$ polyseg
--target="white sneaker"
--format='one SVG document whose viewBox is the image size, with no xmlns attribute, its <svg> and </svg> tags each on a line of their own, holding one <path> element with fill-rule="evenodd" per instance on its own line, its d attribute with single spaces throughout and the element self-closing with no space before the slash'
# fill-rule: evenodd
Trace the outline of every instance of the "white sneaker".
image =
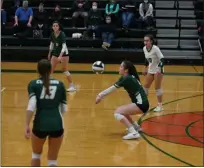
<svg viewBox="0 0 204 168">
<path fill-rule="evenodd" d="M 163 107 L 157 106 L 154 110 L 154 112 L 160 112 L 164 110 Z"/>
<path fill-rule="evenodd" d="M 135 139 L 140 138 L 140 134 L 137 132 L 133 132 L 129 133 L 127 135 L 123 136 L 123 139 L 126 140 Z"/>
<path fill-rule="evenodd" d="M 142 127 L 138 125 L 139 126 L 135 125 L 133 126 L 136 131 L 141 132 L 143 131 Z M 130 129 L 126 128 L 127 133 L 129 133 L 129 130 Z"/>
<path fill-rule="evenodd" d="M 76 90 L 75 86 L 72 86 L 68 88 L 67 91 L 68 92 L 72 92 L 76 91 Z"/>
</svg>

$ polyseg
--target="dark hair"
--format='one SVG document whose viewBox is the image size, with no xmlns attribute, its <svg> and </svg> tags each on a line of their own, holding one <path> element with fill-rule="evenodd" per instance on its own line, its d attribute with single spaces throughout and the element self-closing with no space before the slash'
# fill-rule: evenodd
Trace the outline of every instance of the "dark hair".
<svg viewBox="0 0 204 168">
<path fill-rule="evenodd" d="M 50 61 L 46 59 L 43 59 L 38 62 L 38 66 L 37 69 L 38 67 L 38 72 L 40 75 L 42 79 L 44 87 L 46 88 L 46 94 L 49 95 L 50 95 L 49 87 L 50 83 L 50 77 L 51 69 L 51 65 Z"/>
<path fill-rule="evenodd" d="M 59 21 L 55 20 L 52 24 L 53 27 L 53 24 L 58 24 L 59 26 L 59 30 L 62 31 L 63 31 L 62 25 L 61 25 Z"/>
<path fill-rule="evenodd" d="M 129 61 L 123 61 L 124 70 L 125 69 L 129 70 L 128 71 L 128 74 L 131 75 L 133 75 L 139 82 L 140 80 L 140 79 L 138 75 L 137 71 L 133 63 Z"/>
<path fill-rule="evenodd" d="M 152 44 L 155 44 L 155 40 L 153 35 L 149 34 L 148 34 L 143 37 L 148 37 L 152 42 Z"/>
</svg>

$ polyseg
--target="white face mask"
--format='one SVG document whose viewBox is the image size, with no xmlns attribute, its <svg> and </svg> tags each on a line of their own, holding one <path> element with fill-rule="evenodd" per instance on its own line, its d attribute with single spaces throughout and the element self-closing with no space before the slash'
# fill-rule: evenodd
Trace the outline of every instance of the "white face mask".
<svg viewBox="0 0 204 168">
<path fill-rule="evenodd" d="M 148 0 L 144 0 L 144 3 L 148 3 Z"/>
<path fill-rule="evenodd" d="M 97 6 L 92 6 L 92 9 L 95 10 L 97 9 Z"/>
</svg>

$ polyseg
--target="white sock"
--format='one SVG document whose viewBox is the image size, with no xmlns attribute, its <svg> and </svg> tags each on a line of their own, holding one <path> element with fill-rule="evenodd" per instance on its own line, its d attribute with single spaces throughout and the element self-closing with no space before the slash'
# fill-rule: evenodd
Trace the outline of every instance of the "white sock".
<svg viewBox="0 0 204 168">
<path fill-rule="evenodd" d="M 131 133 L 136 133 L 136 131 L 133 126 L 132 126 L 128 128 L 128 131 Z"/>
<path fill-rule="evenodd" d="M 134 125 L 138 127 L 140 126 L 135 120 Z"/>
</svg>

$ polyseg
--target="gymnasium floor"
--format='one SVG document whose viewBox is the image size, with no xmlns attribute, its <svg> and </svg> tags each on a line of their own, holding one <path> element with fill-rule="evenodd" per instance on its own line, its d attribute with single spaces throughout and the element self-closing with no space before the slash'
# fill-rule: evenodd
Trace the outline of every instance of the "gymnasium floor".
<svg viewBox="0 0 204 168">
<path fill-rule="evenodd" d="M 164 96 L 164 112 L 160 113 L 151 112 L 144 117 L 140 115 L 133 117 L 141 122 L 144 132 L 140 140 L 122 140 L 122 136 L 126 134 L 124 126 L 114 119 L 113 112 L 117 106 L 129 103 L 129 99 L 126 92 L 122 89 L 119 90 L 105 98 L 100 104 L 95 105 L 95 96 L 102 90 L 113 84 L 119 78 L 118 71 L 119 65 L 106 65 L 106 74 L 98 75 L 91 73 L 91 65 L 87 64 L 71 64 L 70 68 L 74 82 L 77 84 L 78 91 L 75 93 L 67 93 L 69 109 L 68 113 L 64 115 L 65 125 L 65 136 L 58 160 L 59 166 L 203 166 L 204 129 L 203 122 L 203 67 L 195 66 L 166 66 L 163 84 Z M 2 152 L 1 156 L 2 166 L 29 166 L 31 155 L 31 149 L 30 140 L 24 139 L 24 131 L 25 115 L 28 98 L 27 93 L 27 85 L 29 81 L 39 76 L 36 73 L 36 64 L 32 63 L 10 63 L 2 62 L 2 86 L 1 90 L 2 98 Z M 156 104 L 156 99 L 154 91 L 154 85 L 151 86 L 149 98 L 152 109 Z M 63 74 L 57 71 L 54 76 L 67 84 Z M 46 158 L 47 146 L 46 144 L 42 158 L 42 165 L 47 166 Z M 137 66 L 137 70 L 141 72 L 144 66 Z M 141 76 L 142 84 L 145 79 Z M 57 69 L 60 70 L 60 65 Z"/>
</svg>

